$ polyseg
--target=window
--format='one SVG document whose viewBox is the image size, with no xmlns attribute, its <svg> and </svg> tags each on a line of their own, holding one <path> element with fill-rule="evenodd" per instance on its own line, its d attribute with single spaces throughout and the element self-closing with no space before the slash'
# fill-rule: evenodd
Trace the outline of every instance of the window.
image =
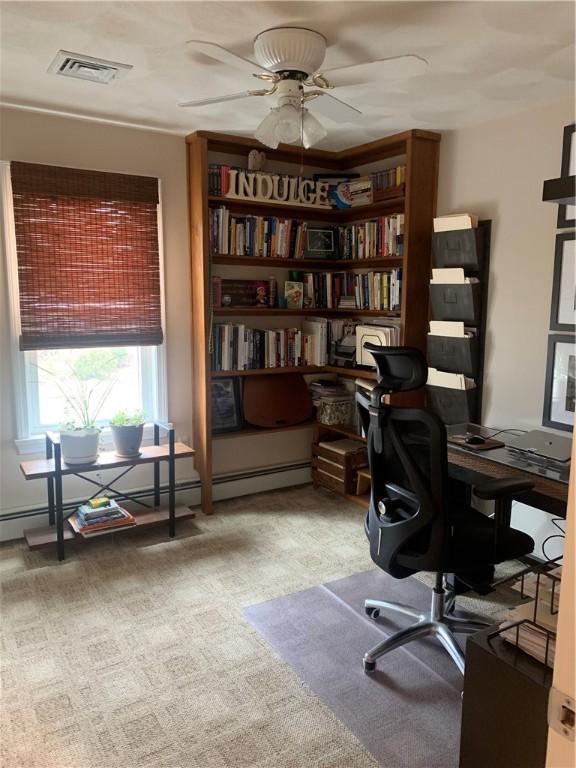
<svg viewBox="0 0 576 768">
<path fill-rule="evenodd" d="M 149 420 L 165 418 L 165 399 L 162 318 L 162 281 L 159 233 L 158 179 L 18 163 L 2 163 L 3 214 L 9 277 L 18 436 L 20 450 L 38 450 L 42 441 L 28 439 L 75 418 L 64 393 L 88 393 L 97 425 L 104 425 L 117 410 L 143 410 Z"/>
</svg>

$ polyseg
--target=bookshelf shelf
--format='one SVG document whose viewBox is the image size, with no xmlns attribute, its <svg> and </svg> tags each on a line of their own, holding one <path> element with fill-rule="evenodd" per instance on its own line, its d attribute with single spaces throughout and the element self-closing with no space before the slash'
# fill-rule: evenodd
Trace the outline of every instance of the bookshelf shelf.
<svg viewBox="0 0 576 768">
<path fill-rule="evenodd" d="M 353 425 L 344 424 L 334 425 L 329 425 L 316 421 L 315 424 L 316 429 L 322 432 L 330 432 L 350 438 L 351 438 L 364 442 L 367 440 L 363 436 L 357 433 Z"/>
<path fill-rule="evenodd" d="M 336 366 L 293 366 L 291 367 L 281 367 L 222 371 L 211 371 L 212 378 L 240 377 L 273 374 L 301 374 L 305 375 L 320 374 L 334 374 L 348 378 L 358 378 L 376 380 L 376 372 L 362 369 L 347 368 Z"/>
<path fill-rule="evenodd" d="M 113 528 L 102 532 L 97 536 L 86 538 L 72 530 L 70 524 L 66 521 L 63 534 L 64 541 L 73 541 L 77 543 L 81 543 L 113 534 L 123 534 L 146 527 L 162 525 L 169 521 L 169 509 L 156 508 L 133 514 L 136 522 L 132 528 L 123 528 L 117 532 Z M 56 544 L 57 540 L 57 533 L 53 525 L 25 530 L 24 537 L 30 549 L 37 549 Z M 195 513 L 190 508 L 183 506 L 177 506 L 174 513 L 177 520 L 190 519 L 195 517 Z"/>
<path fill-rule="evenodd" d="M 294 310 L 290 309 L 247 307 L 220 307 L 212 309 L 214 316 L 230 316 L 228 317 L 251 316 L 304 317 L 304 316 L 319 317 L 327 317 L 332 316 L 339 317 L 361 317 L 365 316 L 384 317 L 401 317 L 400 311 L 383 310 L 345 309 L 328 309 L 324 308 L 316 309 L 302 309 Z"/>
<path fill-rule="evenodd" d="M 284 163 L 292 164 L 291 174 L 310 176 L 322 168 L 342 175 L 351 172 L 378 172 L 405 165 L 403 187 L 388 190 L 389 196 L 367 205 L 346 209 L 317 208 L 229 198 L 209 193 L 209 165 L 225 161 L 246 168 L 249 151 L 263 148 L 255 139 L 202 131 L 187 136 L 191 257 L 193 396 L 195 466 L 200 476 L 203 512 L 212 512 L 212 441 L 315 427 L 315 432 L 338 434 L 359 439 L 350 427 L 332 427 L 311 423 L 273 430 L 251 429 L 212 436 L 211 413 L 212 382 L 220 377 L 238 377 L 241 383 L 251 376 L 279 373 L 332 374 L 350 379 L 375 379 L 375 371 L 310 366 L 241 371 L 212 372 L 210 341 L 215 322 L 242 324 L 249 330 L 256 328 L 257 316 L 266 318 L 260 330 L 299 328 L 306 317 L 331 319 L 352 318 L 371 320 L 397 317 L 401 344 L 426 350 L 432 221 L 435 214 L 440 134 L 414 129 L 355 147 L 336 151 L 308 150 L 303 153 L 299 147 L 280 145 L 277 150 L 266 152 L 268 168 L 287 173 Z M 225 206 L 231 213 L 292 219 L 310 224 L 330 226 L 366 222 L 380 216 L 404 213 L 403 256 L 348 260 L 238 257 L 210 251 L 218 246 L 213 244 L 212 210 Z M 290 310 L 268 307 L 212 307 L 212 275 L 233 279 L 268 276 L 267 269 L 325 272 L 365 272 L 402 268 L 402 286 L 399 310 L 323 309 Z M 411 393 L 402 398 L 408 406 L 423 403 L 423 393 Z M 231 278 L 225 267 L 240 267 Z M 234 158 L 222 160 L 221 153 Z M 280 282 L 278 295 L 284 296 Z M 298 170 L 304 160 L 305 171 Z"/>
<path fill-rule="evenodd" d="M 230 198 L 212 195 L 208 195 L 208 201 L 211 206 L 224 206 L 237 211 L 245 211 L 258 215 L 277 215 L 279 211 L 283 215 L 295 218 L 317 221 L 335 221 L 339 222 L 366 219 L 379 215 L 382 211 L 401 210 L 405 203 L 405 196 L 393 197 L 374 202 L 368 205 L 355 207 L 346 209 L 328 208 L 301 205 L 297 206 L 292 206 L 281 203 L 268 203 L 247 199 Z"/>
<path fill-rule="evenodd" d="M 357 270 L 369 270 L 375 268 L 401 267 L 403 263 L 402 257 L 386 257 L 370 259 L 329 259 L 322 260 L 314 259 L 270 258 L 243 257 L 218 254 L 212 257 L 212 264 L 274 268 L 282 268 L 296 270 L 317 270 L 321 271 L 332 270 L 338 271 Z"/>
<path fill-rule="evenodd" d="M 213 378 L 223 378 L 232 376 L 241 377 L 258 375 L 277 374 L 313 374 L 325 372 L 325 366 L 293 366 L 289 367 L 279 367 L 241 370 L 215 371 L 210 372 Z"/>
<path fill-rule="evenodd" d="M 314 220 L 319 222 L 340 220 L 338 209 L 300 205 L 292 206 L 280 203 L 268 203 L 247 199 L 229 198 L 212 195 L 208 195 L 208 201 L 211 206 L 217 205 L 226 207 L 236 211 L 244 211 L 251 214 L 268 216 L 279 215 L 308 220 Z"/>
<path fill-rule="evenodd" d="M 312 428 L 315 426 L 315 422 L 311 420 L 295 425 L 274 427 L 272 428 L 256 428 L 248 427 L 244 429 L 236 431 L 211 435 L 213 440 L 217 440 L 253 436 L 306 429 Z"/>
</svg>

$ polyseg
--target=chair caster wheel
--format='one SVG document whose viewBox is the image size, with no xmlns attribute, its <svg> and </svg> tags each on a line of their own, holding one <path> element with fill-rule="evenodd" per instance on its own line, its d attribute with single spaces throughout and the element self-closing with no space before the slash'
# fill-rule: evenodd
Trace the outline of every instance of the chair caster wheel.
<svg viewBox="0 0 576 768">
<path fill-rule="evenodd" d="M 375 671 L 376 667 L 376 662 L 371 662 L 364 660 L 363 662 L 364 670 L 365 674 L 369 674 Z"/>
<path fill-rule="evenodd" d="M 378 618 L 380 614 L 380 610 L 378 608 L 372 607 L 366 607 L 365 609 L 365 613 L 370 617 L 373 619 L 377 619 Z"/>
</svg>

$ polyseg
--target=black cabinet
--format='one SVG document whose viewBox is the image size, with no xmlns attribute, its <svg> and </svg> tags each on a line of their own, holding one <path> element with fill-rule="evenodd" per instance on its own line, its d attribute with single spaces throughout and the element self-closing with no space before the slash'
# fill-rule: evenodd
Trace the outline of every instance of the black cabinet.
<svg viewBox="0 0 576 768">
<path fill-rule="evenodd" d="M 552 670 L 503 640 L 493 629 L 479 632 L 467 640 L 463 701 L 460 758 L 459 768 L 544 768 L 548 735 L 547 714 L 549 691 L 552 680 Z"/>
</svg>

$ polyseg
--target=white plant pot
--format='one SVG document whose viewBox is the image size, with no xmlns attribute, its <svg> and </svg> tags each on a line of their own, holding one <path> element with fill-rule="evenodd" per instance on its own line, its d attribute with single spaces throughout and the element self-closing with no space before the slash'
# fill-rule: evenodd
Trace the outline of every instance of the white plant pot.
<svg viewBox="0 0 576 768">
<path fill-rule="evenodd" d="M 100 434 L 99 428 L 66 431 L 60 432 L 60 440 L 62 456 L 63 461 L 69 465 L 81 465 L 94 463 L 98 457 L 98 450 Z"/>
<path fill-rule="evenodd" d="M 143 436 L 144 425 L 129 425 L 119 426 L 111 424 L 111 431 L 116 453 L 119 457 L 128 458 L 133 458 L 140 455 L 140 448 Z"/>
</svg>

